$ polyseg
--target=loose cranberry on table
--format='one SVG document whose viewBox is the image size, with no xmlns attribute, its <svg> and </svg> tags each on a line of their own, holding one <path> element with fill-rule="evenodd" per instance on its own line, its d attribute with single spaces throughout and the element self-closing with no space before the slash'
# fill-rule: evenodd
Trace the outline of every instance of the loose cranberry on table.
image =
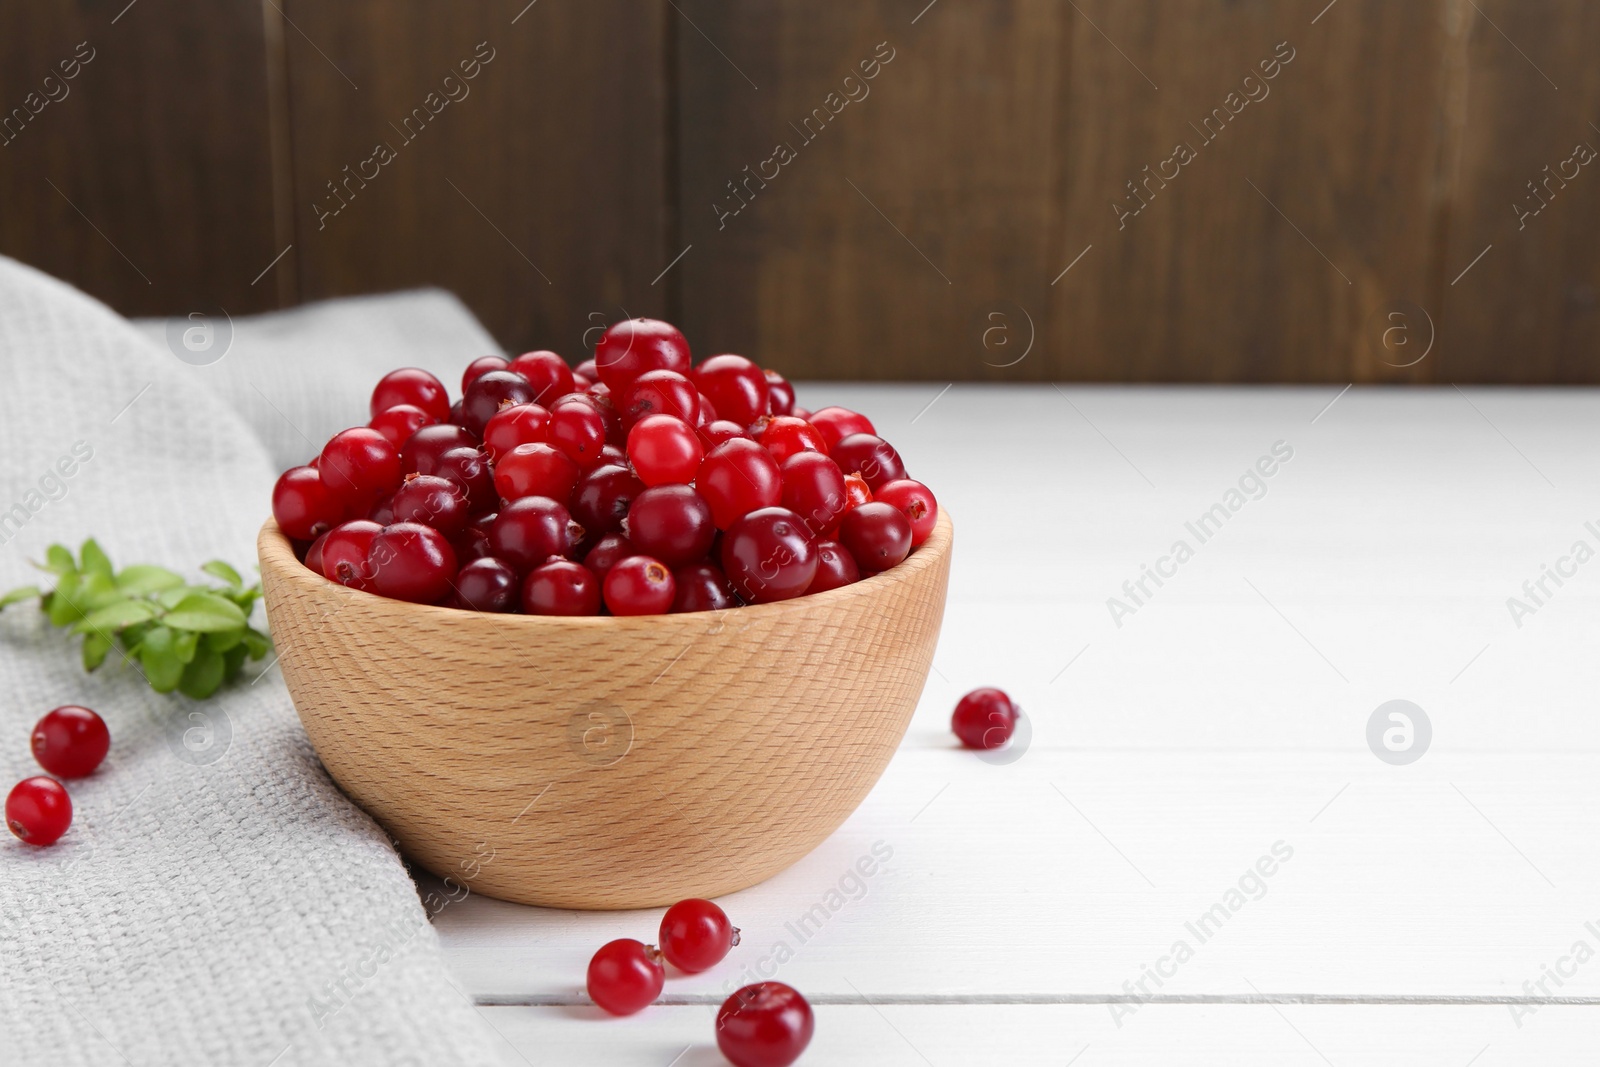
<svg viewBox="0 0 1600 1067">
<path fill-rule="evenodd" d="M 391 408 L 402 404 L 417 407 L 432 416 L 435 423 L 448 420 L 451 406 L 445 386 L 429 372 L 416 368 L 403 368 L 389 373 L 378 382 L 371 397 L 370 415 L 375 416 Z"/>
<path fill-rule="evenodd" d="M 740 942 L 740 931 L 732 925 L 722 908 L 710 900 L 693 898 L 680 901 L 669 908 L 663 917 L 660 928 L 660 949 L 666 960 L 681 971 L 692 974 L 705 971 L 719 962 Z"/>
<path fill-rule="evenodd" d="M 694 489 L 686 485 L 663 485 L 646 489 L 635 498 L 628 513 L 626 529 L 629 540 L 645 555 L 652 557 L 673 568 L 703 559 L 711 548 L 716 532 L 711 507 Z"/>
<path fill-rule="evenodd" d="M 749 513 L 730 526 L 723 538 L 720 555 L 723 569 L 738 595 L 746 601 L 764 603 L 788 599 L 802 595 L 810 585 L 817 568 L 815 543 L 800 517 L 790 510 L 778 507 L 768 507 Z"/>
<path fill-rule="evenodd" d="M 746 513 L 778 504 L 782 493 L 782 480 L 778 464 L 767 450 L 754 441 L 739 437 L 720 443 L 706 454 L 695 477 L 695 489 L 709 504 L 716 527 L 725 530 Z"/>
<path fill-rule="evenodd" d="M 599 614 L 601 605 L 600 579 L 585 565 L 562 559 L 552 559 L 529 572 L 522 587 L 521 600 L 523 610 L 529 614 L 568 616 L 591 616 Z"/>
<path fill-rule="evenodd" d="M 659 561 L 647 556 L 637 555 L 618 560 L 607 572 L 602 586 L 605 605 L 614 615 L 625 616 L 664 614 L 670 611 L 675 597 L 675 582 L 671 571 Z"/>
<path fill-rule="evenodd" d="M 749 425 L 768 412 L 769 394 L 767 382 L 762 370 L 746 357 L 732 354 L 711 356 L 688 374 L 700 392 L 710 400 L 719 417 L 743 425 Z"/>
<path fill-rule="evenodd" d="M 524 572 L 544 562 L 552 556 L 564 556 L 583 538 L 583 529 L 573 521 L 565 505 L 546 497 L 532 496 L 512 501 L 499 511 L 489 530 L 489 544 L 495 556 Z"/>
<path fill-rule="evenodd" d="M 8 827 L 14 835 L 25 843 L 38 846 L 48 846 L 57 841 L 69 828 L 72 817 L 72 805 L 66 789 L 54 779 L 46 776 L 36 776 L 22 780 L 13 787 L 6 800 L 5 813 Z"/>
<path fill-rule="evenodd" d="M 616 939 L 602 946 L 591 959 L 587 973 L 587 990 L 592 1000 L 607 1013 L 620 1016 L 632 1014 L 651 1004 L 663 989 L 665 974 L 660 950 L 632 939 Z"/>
<path fill-rule="evenodd" d="M 518 603 L 519 583 L 517 572 L 506 563 L 490 555 L 468 561 L 461 568 L 455 580 L 455 596 L 450 600 L 451 606 L 483 612 L 506 612 L 514 610 Z"/>
<path fill-rule="evenodd" d="M 522 375 L 534 390 L 535 402 L 544 402 L 572 391 L 574 386 L 573 374 L 563 358 L 555 352 L 544 350 L 536 350 L 519 355 L 511 361 L 509 369 Z"/>
<path fill-rule="evenodd" d="M 777 982 L 761 982 L 741 988 L 726 1000 L 717 1014 L 716 1035 L 719 1050 L 736 1067 L 787 1067 L 798 1059 L 810 1042 L 814 1031 L 814 1018 L 810 1005 L 802 995 L 788 985 Z"/>
<path fill-rule="evenodd" d="M 350 587 L 367 590 L 371 588 L 372 568 L 368 561 L 373 538 L 384 528 L 378 522 L 364 519 L 340 524 L 328 533 L 323 541 L 320 559 L 323 574 L 328 579 Z"/>
<path fill-rule="evenodd" d="M 40 719 L 34 728 L 31 739 L 32 752 L 36 760 L 45 771 L 62 778 L 81 778 L 89 775 L 98 767 L 109 750 L 110 740 L 109 730 L 99 714 L 83 706 L 67 705 L 52 710 Z"/>
<path fill-rule="evenodd" d="M 620 321 L 607 328 L 596 345 L 594 366 L 600 382 L 619 392 L 646 371 L 661 369 L 686 373 L 690 366 L 690 351 L 687 341 L 676 327 L 659 320 L 639 318 Z"/>
<path fill-rule="evenodd" d="M 703 448 L 693 427 L 679 418 L 669 415 L 650 415 L 636 422 L 627 436 L 627 454 L 636 474 L 645 485 L 685 484 L 693 480 L 703 457 Z"/>
<path fill-rule="evenodd" d="M 911 527 L 911 544 L 914 549 L 924 543 L 934 528 L 938 513 L 937 503 L 931 491 L 923 483 L 910 479 L 899 479 L 882 485 L 876 492 L 874 498 L 897 508 L 907 517 Z"/>
<path fill-rule="evenodd" d="M 437 603 L 450 593 L 458 568 L 453 547 L 445 536 L 433 528 L 416 523 L 400 522 L 382 528 L 373 538 L 367 555 L 372 590 L 384 596 L 411 602 L 429 604 Z"/>
<path fill-rule="evenodd" d="M 892 568 L 905 559 L 911 548 L 911 525 L 906 516 L 892 505 L 876 500 L 851 509 L 841 518 L 839 526 L 839 540 L 851 554 L 864 574 L 874 574 Z"/>
<path fill-rule="evenodd" d="M 699 562 L 674 569 L 675 594 L 671 612 L 676 613 L 721 610 L 738 606 L 738 601 L 731 586 L 721 568 L 710 562 Z"/>
<path fill-rule="evenodd" d="M 965 747 L 976 749 L 992 749 L 1001 747 L 1010 739 L 1015 729 L 1019 713 L 1018 708 L 1006 693 L 999 689 L 986 687 L 972 690 L 959 701 L 952 715 L 952 729 Z"/>
</svg>

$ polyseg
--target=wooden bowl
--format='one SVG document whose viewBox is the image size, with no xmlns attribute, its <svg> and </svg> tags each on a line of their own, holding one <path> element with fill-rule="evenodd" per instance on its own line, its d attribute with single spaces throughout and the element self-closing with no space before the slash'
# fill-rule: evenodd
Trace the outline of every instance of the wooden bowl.
<svg viewBox="0 0 1600 1067">
<path fill-rule="evenodd" d="M 348 589 L 304 568 L 272 520 L 257 538 L 265 604 L 282 671 L 302 722 L 325 767 L 346 793 L 389 831 L 408 855 L 436 874 L 493 897 L 529 904 L 580 909 L 641 908 L 730 893 L 776 875 L 821 843 L 865 799 L 902 739 L 926 680 L 944 612 L 952 543 L 951 524 L 942 512 L 931 538 L 898 567 L 848 587 L 777 603 L 713 612 L 625 618 L 568 618 L 489 614 L 410 604 Z"/>
</svg>

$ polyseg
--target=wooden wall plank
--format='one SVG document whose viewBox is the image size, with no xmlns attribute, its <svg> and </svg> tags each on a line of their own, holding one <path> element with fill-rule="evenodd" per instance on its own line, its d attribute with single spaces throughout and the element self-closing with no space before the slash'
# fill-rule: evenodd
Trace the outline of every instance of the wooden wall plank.
<svg viewBox="0 0 1600 1067">
<path fill-rule="evenodd" d="M 286 3 L 298 266 L 306 299 L 434 283 L 457 291 L 501 342 L 516 350 L 545 346 L 580 360 L 585 331 L 599 321 L 667 311 L 667 281 L 650 284 L 667 262 L 665 7 L 612 0 L 604 2 L 476 0 L 443 10 L 422 0 L 362 0 L 345 4 Z"/>
<path fill-rule="evenodd" d="M 1478 2 L 1481 12 L 1469 7 L 1471 41 L 1466 136 L 1446 255 L 1444 374 L 1452 381 L 1523 383 L 1592 383 L 1600 381 L 1600 248 L 1594 239 L 1600 223 L 1600 77 L 1593 53 L 1600 38 L 1600 7 L 1582 0 L 1544 0 L 1540 3 Z"/>
<path fill-rule="evenodd" d="M 280 297 L 272 283 L 250 284 L 274 256 L 262 19 L 259 0 L 83 0 L 77 3 L 9 4 L 0 9 L 0 108 L 13 122 L 0 128 L 0 251 L 77 285 L 126 314 L 178 314 L 215 304 L 235 314 L 277 306 Z M 62 75 L 76 56 L 85 57 L 70 80 Z"/>
</svg>

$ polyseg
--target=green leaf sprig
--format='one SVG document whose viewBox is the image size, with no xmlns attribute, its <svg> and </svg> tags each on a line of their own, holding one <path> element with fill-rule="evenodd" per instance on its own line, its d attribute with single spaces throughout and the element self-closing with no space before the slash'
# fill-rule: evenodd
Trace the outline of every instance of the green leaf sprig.
<svg viewBox="0 0 1600 1067">
<path fill-rule="evenodd" d="M 28 585 L 0 595 L 0 610 L 36 598 L 52 624 L 83 636 L 82 661 L 87 672 L 101 667 L 114 645 L 120 645 L 125 659 L 138 663 L 151 687 L 162 694 L 177 691 L 196 700 L 208 697 L 239 674 L 246 661 L 261 661 L 272 649 L 270 638 L 248 624 L 261 590 L 259 583 L 246 587 L 237 570 L 219 559 L 205 563 L 200 570 L 224 583 L 218 586 L 191 585 L 179 574 L 159 566 L 135 563 L 117 572 L 101 547 L 92 539 L 85 541 L 76 557 L 64 545 L 51 545 L 38 568 L 55 576 L 57 582 L 50 592 Z"/>
</svg>

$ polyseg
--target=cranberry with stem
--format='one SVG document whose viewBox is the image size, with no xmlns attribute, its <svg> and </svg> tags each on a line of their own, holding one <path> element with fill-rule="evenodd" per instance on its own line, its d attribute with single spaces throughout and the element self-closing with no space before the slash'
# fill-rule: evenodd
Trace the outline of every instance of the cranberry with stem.
<svg viewBox="0 0 1600 1067">
<path fill-rule="evenodd" d="M 722 960 L 740 941 L 740 931 L 732 925 L 722 908 L 710 900 L 692 898 L 677 902 L 667 910 L 660 924 L 660 950 L 668 962 L 685 973 L 696 973 L 707 970 Z"/>
</svg>

